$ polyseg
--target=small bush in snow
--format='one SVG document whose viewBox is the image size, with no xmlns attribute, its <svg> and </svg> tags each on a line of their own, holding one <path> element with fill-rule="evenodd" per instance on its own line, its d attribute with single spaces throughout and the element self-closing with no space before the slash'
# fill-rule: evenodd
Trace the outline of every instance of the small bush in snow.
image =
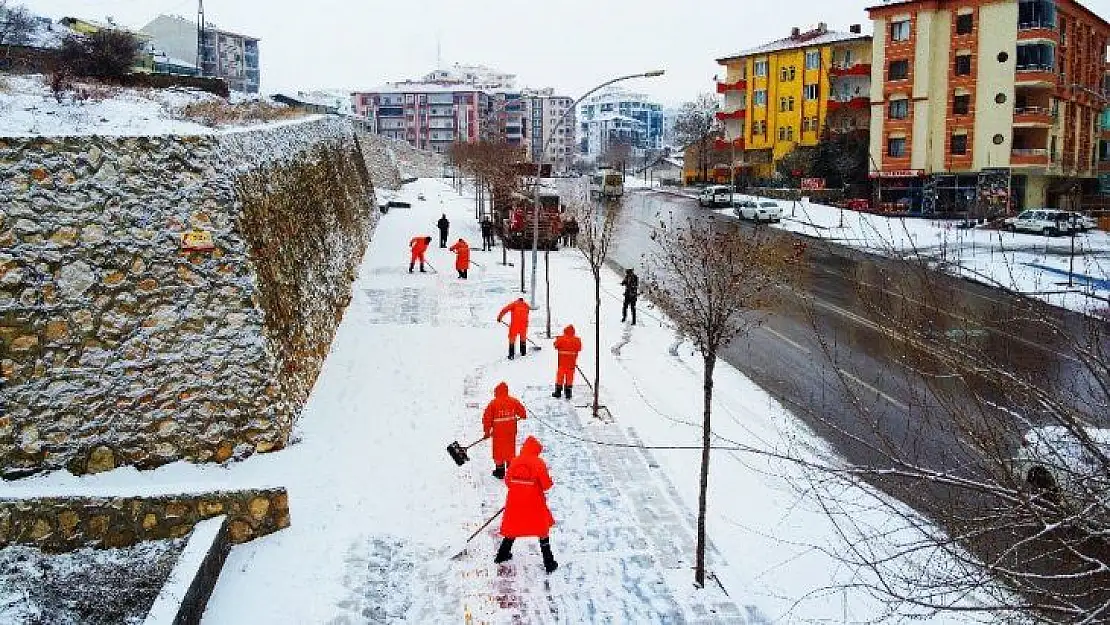
<svg viewBox="0 0 1110 625">
<path fill-rule="evenodd" d="M 130 33 L 118 30 L 102 30 L 88 35 L 69 35 L 63 41 L 60 53 L 61 70 L 73 76 L 95 78 L 103 80 L 120 80 L 129 74 L 136 61 L 139 45 L 138 39 Z"/>
</svg>

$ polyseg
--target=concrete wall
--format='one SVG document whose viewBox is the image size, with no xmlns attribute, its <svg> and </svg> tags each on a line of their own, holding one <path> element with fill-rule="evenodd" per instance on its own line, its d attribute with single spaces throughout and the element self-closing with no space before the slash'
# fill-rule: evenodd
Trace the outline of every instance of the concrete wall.
<svg viewBox="0 0 1110 625">
<path fill-rule="evenodd" d="M 972 169 L 1009 167 L 1012 147 L 1015 93 L 1016 42 L 1017 38 L 1018 10 L 1017 3 L 993 3 L 980 5 L 977 22 L 979 33 L 979 48 L 976 52 L 978 70 L 975 107 L 975 122 Z M 1006 139 L 997 146 L 992 140 L 997 133 Z M 999 62 L 999 53 L 1004 53 L 1008 56 L 1006 62 Z M 999 104 L 995 98 L 1000 94 L 1005 97 L 1005 101 Z"/>
<path fill-rule="evenodd" d="M 350 284 L 376 219 L 369 178 L 348 124 L 333 117 L 210 136 L 0 138 L 0 408 L 0 476 L 11 478 L 43 470 L 65 468 L 76 473 L 97 472 L 123 465 L 150 467 L 180 459 L 217 462 L 281 448 L 311 388 L 350 295 Z M 210 251 L 189 251 L 182 248 L 180 235 L 195 228 L 211 233 L 216 248 Z"/>
</svg>

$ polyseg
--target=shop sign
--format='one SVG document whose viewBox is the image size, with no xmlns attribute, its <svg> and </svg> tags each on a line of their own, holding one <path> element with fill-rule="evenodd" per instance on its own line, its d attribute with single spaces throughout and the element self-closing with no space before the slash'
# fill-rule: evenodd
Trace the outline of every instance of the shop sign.
<svg viewBox="0 0 1110 625">
<path fill-rule="evenodd" d="M 923 177 L 925 174 L 924 170 L 916 169 L 910 169 L 906 170 L 894 170 L 874 171 L 870 172 L 869 177 L 873 179 L 878 178 L 912 178 Z"/>
</svg>

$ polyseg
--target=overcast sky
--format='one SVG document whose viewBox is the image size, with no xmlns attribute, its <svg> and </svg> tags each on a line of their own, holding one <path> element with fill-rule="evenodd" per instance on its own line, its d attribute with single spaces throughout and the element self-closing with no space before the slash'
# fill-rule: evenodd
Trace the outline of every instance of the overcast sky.
<svg viewBox="0 0 1110 625">
<path fill-rule="evenodd" d="M 746 47 L 787 36 L 791 27 L 827 22 L 832 29 L 843 30 L 858 22 L 871 31 L 864 8 L 879 0 L 783 0 L 759 2 L 728 0 L 281 0 L 208 0 L 205 5 L 207 19 L 224 28 L 261 38 L 262 91 L 320 88 L 359 89 L 422 75 L 436 66 L 437 33 L 444 63 L 477 63 L 517 74 L 522 86 L 553 87 L 572 98 L 610 77 L 658 68 L 666 69 L 665 77 L 626 83 L 631 88 L 643 90 L 669 105 L 692 99 L 698 92 L 713 90 L 712 77 L 723 70 L 713 60 Z M 162 12 L 195 18 L 197 0 L 17 0 L 40 14 L 52 17 L 73 16 L 101 19 L 111 16 L 124 26 L 141 27 Z"/>
</svg>

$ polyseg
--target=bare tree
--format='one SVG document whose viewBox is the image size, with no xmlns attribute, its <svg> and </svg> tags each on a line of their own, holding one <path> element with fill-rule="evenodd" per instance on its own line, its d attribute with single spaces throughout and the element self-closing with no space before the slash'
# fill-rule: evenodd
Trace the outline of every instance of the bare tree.
<svg viewBox="0 0 1110 625">
<path fill-rule="evenodd" d="M 737 337 L 746 334 L 761 323 L 781 294 L 783 285 L 791 279 L 797 255 L 785 238 L 760 230 L 734 230 L 720 227 L 713 223 L 688 219 L 684 224 L 662 228 L 653 235 L 657 250 L 649 259 L 646 280 L 647 292 L 652 301 L 663 310 L 677 327 L 677 331 L 695 344 L 703 359 L 703 432 L 696 549 L 695 584 L 703 588 L 705 579 L 706 519 L 708 478 L 712 433 L 711 414 L 714 371 L 719 351 Z"/>
<path fill-rule="evenodd" d="M 73 76 L 93 78 L 104 80 L 119 80 L 129 74 L 136 61 L 139 49 L 139 40 L 133 33 L 117 29 L 103 29 L 87 35 L 69 35 L 63 41 L 60 53 L 60 63 L 65 72 Z"/>
<path fill-rule="evenodd" d="M 9 46 L 27 44 L 35 28 L 35 18 L 24 5 L 16 6 L 9 4 L 8 0 L 0 0 L 0 45 Z"/>
<path fill-rule="evenodd" d="M 708 178 L 713 140 L 712 133 L 720 126 L 715 116 L 719 107 L 716 95 L 705 93 L 699 95 L 695 100 L 682 105 L 675 121 L 675 132 L 676 138 L 680 145 L 688 147 L 692 146 L 696 147 L 697 165 L 702 181 Z"/>
<path fill-rule="evenodd" d="M 592 203 L 587 200 L 578 201 L 571 206 L 580 229 L 577 239 L 579 249 L 589 265 L 594 282 L 594 302 L 595 340 L 592 414 L 595 418 L 599 417 L 601 338 L 600 339 L 601 278 L 602 272 L 608 257 L 620 208 L 620 202 L 604 202 Z"/>
<path fill-rule="evenodd" d="M 892 603 L 935 611 L 981 612 L 1019 623 L 1110 623 L 1110 430 L 1105 429 L 1110 396 L 1110 332 L 1104 320 L 1078 317 L 1031 299 L 1000 297 L 991 300 L 962 297 L 958 279 L 939 272 L 923 255 L 911 260 L 861 264 L 856 296 L 879 333 L 873 348 L 891 356 L 882 378 L 865 379 L 863 370 L 851 370 L 838 339 L 823 328 L 815 332 L 851 408 L 850 422 L 819 405 L 808 416 L 850 455 L 848 463 L 812 466 L 814 479 L 805 489 L 818 496 L 851 548 L 838 553 L 850 566 L 873 571 L 870 590 Z M 879 528 L 859 521 L 858 503 L 840 498 L 845 486 L 875 486 L 893 497 L 875 504 L 888 520 Z M 894 413 L 876 409 L 860 379 L 875 389 L 905 388 Z M 931 563 L 923 567 L 891 566 L 909 558 Z M 1022 337 L 1039 336 L 1039 345 Z"/>
</svg>

